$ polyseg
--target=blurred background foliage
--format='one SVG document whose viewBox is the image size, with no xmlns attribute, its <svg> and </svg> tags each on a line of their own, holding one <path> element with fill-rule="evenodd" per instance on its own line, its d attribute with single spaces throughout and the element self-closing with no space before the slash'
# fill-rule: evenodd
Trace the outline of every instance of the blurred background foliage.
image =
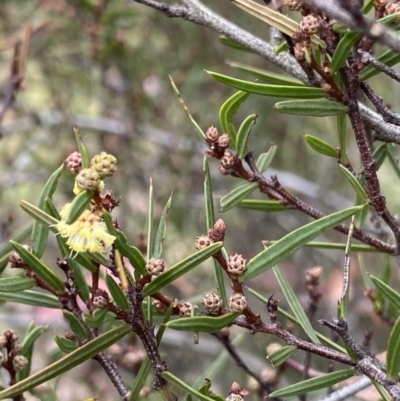
<svg viewBox="0 0 400 401">
<path fill-rule="evenodd" d="M 181 20 L 169 19 L 160 13 L 128 0 L 2 0 L 0 18 L 0 93 L 3 100 L 7 93 L 14 48 L 28 26 L 32 31 L 25 77 L 14 103 L 7 110 L 1 123 L 0 156 L 0 206 L 1 240 L 6 241 L 30 221 L 17 204 L 23 198 L 35 204 L 48 177 L 76 147 L 71 126 L 77 124 L 92 155 L 104 150 L 117 156 L 120 168 L 109 184 L 122 201 L 115 214 L 132 243 L 139 244 L 146 223 L 149 179 L 152 178 L 155 192 L 155 213 L 157 220 L 172 190 L 174 195 L 163 255 L 169 266 L 193 251 L 195 237 L 205 232 L 202 164 L 205 147 L 195 135 L 170 85 L 168 75 L 172 76 L 195 119 L 204 130 L 211 125 L 218 125 L 218 109 L 233 90 L 215 81 L 205 73 L 205 69 L 249 79 L 253 78 L 230 67 L 226 62 L 230 60 L 277 72 L 274 67 L 257 56 L 232 49 L 221 44 L 217 34 Z M 327 214 L 353 204 L 353 191 L 338 170 L 336 161 L 314 153 L 305 143 L 303 133 L 309 133 L 337 147 L 335 117 L 311 118 L 286 116 L 273 112 L 274 99 L 252 95 L 242 107 L 236 118 L 237 125 L 251 112 L 259 115 L 250 143 L 257 154 L 267 150 L 272 142 L 279 147 L 270 172 L 277 173 L 282 184 Z M 230 253 L 241 253 L 249 259 L 262 249 L 261 239 L 275 239 L 311 220 L 297 212 L 289 211 L 266 214 L 236 208 L 223 215 L 227 225 L 226 247 Z M 334 315 L 341 288 L 341 270 L 344 254 L 339 251 L 306 250 L 299 251 L 282 265 L 298 294 L 304 294 L 304 270 L 317 264 L 325 268 L 320 287 L 324 295 L 318 313 L 326 318 Z M 366 327 L 381 324 L 372 312 L 369 301 L 362 297 L 363 286 L 356 254 L 353 258 L 354 284 L 350 326 L 359 336 Z M 182 300 L 214 288 L 210 264 L 206 264 L 175 284 L 173 294 Z M 268 27 L 225 2 L 204 1 L 222 16 L 268 40 Z M 195 378 L 221 348 L 200 345 L 184 366 L 197 366 L 189 374 Z M 242 182 L 219 174 L 217 161 L 209 160 L 215 195 L 223 195 Z M 399 189 L 389 185 L 394 175 L 385 162 L 380 175 L 389 205 L 398 209 Z M 55 200 L 59 208 L 72 198 L 73 177 L 64 171 Z M 253 286 L 267 297 L 275 292 L 285 305 L 271 273 L 266 273 Z M 175 333 L 166 339 L 176 345 L 176 361 L 166 358 L 173 370 L 192 339 Z M 258 337 L 250 347 L 258 369 L 265 365 L 264 348 L 272 339 Z M 390 104 L 394 100 L 395 89 L 379 75 L 372 83 Z M 375 274 L 383 264 L 383 255 L 362 255 L 367 270 Z M 9 309 L 3 309 L 4 323 L 25 326 L 27 319 L 18 322 L 15 314 L 9 319 Z M 353 140 L 349 134 L 349 156 L 354 166 L 360 166 Z M 44 258 L 53 266 L 57 253 L 51 242 Z M 333 232 L 326 236 L 332 240 L 345 242 L 345 236 Z M 379 352 L 386 336 L 382 335 L 373 351 Z M 204 352 L 204 361 L 198 363 L 196 352 Z M 233 369 L 228 381 L 237 376 Z M 307 304 L 307 297 L 301 296 L 302 303 Z M 258 311 L 265 314 L 264 308 L 258 305 Z"/>
</svg>

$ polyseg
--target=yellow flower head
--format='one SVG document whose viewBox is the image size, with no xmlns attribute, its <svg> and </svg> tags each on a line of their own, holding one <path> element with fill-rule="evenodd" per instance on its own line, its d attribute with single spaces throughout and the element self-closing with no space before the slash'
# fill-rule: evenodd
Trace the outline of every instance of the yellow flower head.
<svg viewBox="0 0 400 401">
<path fill-rule="evenodd" d="M 74 252 L 87 252 L 94 253 L 103 252 L 105 248 L 113 244 L 116 238 L 108 233 L 105 225 L 100 216 L 87 210 L 86 209 L 75 222 L 71 224 L 67 224 L 65 220 L 69 213 L 70 204 L 66 204 L 60 213 L 62 219 L 61 219 L 57 225 L 57 229 L 62 237 L 67 238 L 67 244 Z"/>
</svg>

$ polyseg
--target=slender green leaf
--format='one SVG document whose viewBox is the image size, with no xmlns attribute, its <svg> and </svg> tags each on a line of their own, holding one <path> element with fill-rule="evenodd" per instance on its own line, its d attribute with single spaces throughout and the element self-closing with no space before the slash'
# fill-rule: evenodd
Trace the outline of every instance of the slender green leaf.
<svg viewBox="0 0 400 401">
<path fill-rule="evenodd" d="M 267 270 L 308 242 L 332 228 L 362 209 L 363 206 L 356 206 L 334 213 L 312 222 L 291 232 L 257 255 L 249 261 L 246 271 L 238 280 L 242 282 L 258 275 Z"/>
<path fill-rule="evenodd" d="M 70 206 L 69 214 L 68 215 L 66 219 L 67 223 L 67 224 L 71 224 L 75 222 L 82 214 L 84 211 L 89 205 L 91 201 L 93 196 L 93 192 L 88 190 L 85 190 L 76 196 L 72 202 Z"/>
<path fill-rule="evenodd" d="M 154 249 L 153 257 L 157 259 L 162 257 L 162 245 L 165 238 L 166 232 L 167 219 L 169 211 L 171 206 L 172 198 L 172 192 L 166 204 L 162 214 L 160 220 L 156 235 Z"/>
<path fill-rule="evenodd" d="M 238 156 L 240 159 L 244 159 L 248 152 L 248 141 L 253 125 L 255 124 L 257 115 L 253 113 L 253 115 L 248 116 L 243 122 L 239 128 L 237 136 L 237 152 Z"/>
<path fill-rule="evenodd" d="M 235 62 L 227 62 L 228 65 L 232 67 L 242 71 L 247 72 L 264 81 L 269 84 L 278 85 L 286 85 L 293 86 L 291 85 L 301 86 L 305 86 L 302 82 L 294 78 L 271 72 L 267 70 L 256 68 L 250 65 L 246 65 L 241 63 Z"/>
<path fill-rule="evenodd" d="M 265 212 L 277 212 L 281 211 L 288 210 L 286 206 L 282 205 L 279 201 L 267 200 L 268 201 L 263 200 L 251 199 L 245 199 L 236 205 L 241 208 L 255 210 Z"/>
<path fill-rule="evenodd" d="M 296 86 L 270 85 L 266 84 L 262 84 L 241 80 L 221 74 L 209 71 L 205 71 L 210 75 L 217 80 L 227 85 L 245 92 L 268 96 L 286 98 L 312 99 L 319 98 L 323 98 L 327 96 L 326 92 L 319 88 Z"/>
<path fill-rule="evenodd" d="M 304 245 L 304 246 L 316 248 L 327 249 L 335 249 L 344 251 L 347 244 L 341 243 L 319 242 L 309 242 L 309 243 Z M 352 244 L 352 251 L 355 252 L 380 252 L 380 250 L 371 246 L 366 245 Z M 269 245 L 277 241 L 268 241 Z"/>
<path fill-rule="evenodd" d="M 171 84 L 172 87 L 179 100 L 184 111 L 189 121 L 193 127 L 199 138 L 204 142 L 206 142 L 206 138 L 205 134 L 201 128 L 192 116 L 183 99 L 171 76 L 169 76 Z"/>
<path fill-rule="evenodd" d="M 124 233 L 118 230 L 113 226 L 112 221 L 111 215 L 108 211 L 104 211 L 104 220 L 106 224 L 108 232 L 116 237 L 115 245 L 118 250 L 124 257 L 128 258 L 129 261 L 134 268 L 136 270 L 142 275 L 146 275 L 147 273 L 145 269 L 146 262 L 142 254 L 137 247 L 131 246 L 127 244 L 127 239 Z"/>
<path fill-rule="evenodd" d="M 121 308 L 126 311 L 130 309 L 129 303 L 126 297 L 121 288 L 114 280 L 111 276 L 107 274 L 106 277 L 106 284 L 109 291 L 112 297 L 114 302 Z"/>
<path fill-rule="evenodd" d="M 222 248 L 223 244 L 222 242 L 218 242 L 213 244 L 208 247 L 202 249 L 179 262 L 166 271 L 159 275 L 144 288 L 143 295 L 147 296 L 157 292 L 173 281 L 185 274 L 192 269 L 201 263 L 206 260 L 217 252 Z"/>
<path fill-rule="evenodd" d="M 386 363 L 388 375 L 392 378 L 396 378 L 400 372 L 400 316 L 396 321 L 391 331 L 389 338 L 386 356 Z"/>
<path fill-rule="evenodd" d="M 219 110 L 219 116 L 221 127 L 224 133 L 228 134 L 230 142 L 230 146 L 234 149 L 236 149 L 236 131 L 232 122 L 233 117 L 237 112 L 241 104 L 249 97 L 249 93 L 240 91 L 236 93 L 226 100 Z"/>
<path fill-rule="evenodd" d="M 170 383 L 175 385 L 188 392 L 194 396 L 198 399 L 202 401 L 216 401 L 212 398 L 207 396 L 203 394 L 202 394 L 188 385 L 170 372 L 165 370 L 162 374 L 163 378 L 169 382 Z"/>
<path fill-rule="evenodd" d="M 14 291 L 16 292 L 32 288 L 36 283 L 34 279 L 25 277 L 17 276 L 12 276 L 14 277 L 0 278 L 0 292 L 5 292 Z"/>
<path fill-rule="evenodd" d="M 337 125 L 338 139 L 339 147 L 341 154 L 341 158 L 340 160 L 343 165 L 347 165 L 348 161 L 347 155 L 346 140 L 346 121 L 347 116 L 343 115 L 338 115 L 337 118 Z"/>
<path fill-rule="evenodd" d="M 28 237 L 31 232 L 32 228 L 32 225 L 27 226 L 29 227 L 25 227 L 20 230 L 14 235 L 13 234 L 12 239 L 16 242 L 21 243 Z M 8 261 L 8 255 L 13 249 L 9 241 L 6 241 L 0 245 L 0 259 L 6 258 Z"/>
<path fill-rule="evenodd" d="M 395 50 L 388 50 L 376 59 L 389 67 L 391 67 L 399 63 L 400 61 L 400 54 Z M 372 77 L 382 72 L 381 70 L 371 65 L 369 65 L 365 68 L 364 68 L 360 75 L 360 82 L 368 80 Z"/>
<path fill-rule="evenodd" d="M 400 294 L 392 288 L 383 282 L 383 281 L 372 275 L 368 275 L 378 289 L 382 292 L 387 299 L 388 300 L 392 303 L 397 310 L 400 310 Z"/>
<path fill-rule="evenodd" d="M 74 126 L 73 129 L 76 141 L 78 146 L 79 152 L 81 154 L 82 168 L 89 168 L 90 164 L 89 156 L 85 145 L 78 129 L 78 127 Z"/>
<path fill-rule="evenodd" d="M 385 254 L 384 257 L 385 262 L 384 265 L 379 274 L 379 279 L 384 283 L 388 285 L 390 281 L 392 274 L 393 267 L 392 264 L 393 257 L 389 255 Z M 383 308 L 386 302 L 386 297 L 384 293 L 378 288 L 376 292 L 374 304 L 378 304 L 383 306 L 381 307 Z"/>
<path fill-rule="evenodd" d="M 393 401 L 393 400 L 388 394 L 381 384 L 372 379 L 371 380 L 371 381 L 380 395 L 381 399 L 380 401 Z"/>
<path fill-rule="evenodd" d="M 130 327 L 126 326 L 122 326 L 111 330 L 90 341 L 75 351 L 67 355 L 61 359 L 22 381 L 0 392 L 0 399 L 11 398 L 25 391 L 32 389 L 41 384 L 68 371 L 84 362 L 115 343 L 131 331 Z"/>
<path fill-rule="evenodd" d="M 276 111 L 282 114 L 297 115 L 301 115 L 317 117 L 323 117 L 336 115 L 347 114 L 348 108 L 340 103 L 323 99 L 314 100 L 310 99 L 308 100 L 291 100 L 283 101 L 276 103 L 274 107 Z"/>
<path fill-rule="evenodd" d="M 68 354 L 78 349 L 78 344 L 75 342 L 71 340 L 64 337 L 60 337 L 56 335 L 54 335 L 54 339 L 59 349 L 63 352 L 67 354 Z"/>
<path fill-rule="evenodd" d="M 306 141 L 309 146 L 317 152 L 323 155 L 324 155 L 337 159 L 338 155 L 337 152 L 332 146 L 325 142 L 313 136 L 306 134 L 304 136 Z"/>
<path fill-rule="evenodd" d="M 86 303 L 89 301 L 90 295 L 90 291 L 87 282 L 80 265 L 77 263 L 75 259 L 70 259 L 69 262 L 69 266 L 73 272 L 74 276 L 74 281 L 79 295 L 83 302 Z"/>
<path fill-rule="evenodd" d="M 302 381 L 279 390 L 275 391 L 269 395 L 271 398 L 276 397 L 287 397 L 310 392 L 328 387 L 343 381 L 350 377 L 354 376 L 356 374 L 354 368 L 349 369 L 345 369 L 330 373 L 325 375 Z"/>
<path fill-rule="evenodd" d="M 355 32 L 351 32 L 344 35 L 336 48 L 331 60 L 330 68 L 332 75 L 335 75 L 338 70 L 344 65 L 350 53 L 352 48 L 357 41 L 361 38 L 360 34 Z"/>
<path fill-rule="evenodd" d="M 374 0 L 367 0 L 363 2 L 365 3 L 364 4 L 362 8 L 362 12 L 365 14 L 366 14 L 373 8 L 374 4 Z"/>
<path fill-rule="evenodd" d="M 234 41 L 223 35 L 220 35 L 219 38 L 221 43 L 226 46 L 234 49 L 237 50 L 248 53 L 253 53 L 253 51 L 246 47 Z"/>
<path fill-rule="evenodd" d="M 93 328 L 97 328 L 101 326 L 103 323 L 106 317 L 109 312 L 106 308 L 97 308 L 92 314 L 88 313 L 84 313 L 84 319 L 87 325 Z"/>
<path fill-rule="evenodd" d="M 54 204 L 53 200 L 51 198 L 47 198 L 45 199 L 46 211 L 47 213 L 57 220 L 61 220 L 61 217 L 59 213 Z"/>
<path fill-rule="evenodd" d="M 250 0 L 232 0 L 233 3 L 248 13 L 265 22 L 269 25 L 274 27 L 285 34 L 291 37 L 298 31 L 299 27 L 298 23 L 281 13 L 276 11 L 269 7 L 263 6 Z M 313 46 L 318 47 L 325 48 L 326 46 L 325 42 L 315 35 L 311 35 L 311 42 Z"/>
<path fill-rule="evenodd" d="M 27 265 L 41 278 L 55 289 L 58 291 L 63 292 L 65 291 L 64 284 L 62 280 L 48 267 L 39 259 L 33 254 L 27 250 L 24 246 L 13 241 L 10 241 L 13 247 L 18 253 Z"/>
<path fill-rule="evenodd" d="M 288 304 L 300 325 L 307 334 L 311 341 L 316 344 L 320 343 L 313 328 L 307 316 L 296 295 L 292 289 L 289 283 L 286 279 L 280 268 L 277 265 L 272 268 L 276 278 L 288 303 Z"/>
<path fill-rule="evenodd" d="M 152 179 L 150 177 L 149 192 L 148 208 L 147 227 L 147 260 L 149 260 L 152 256 L 154 252 L 153 232 L 154 228 L 154 195 Z"/>
<path fill-rule="evenodd" d="M 400 170 L 397 158 L 396 159 L 395 149 L 393 144 L 388 144 L 386 148 L 387 150 L 387 156 L 392 168 L 396 174 L 399 179 L 400 177 Z"/>
<path fill-rule="evenodd" d="M 258 187 L 258 183 L 246 183 L 236 188 L 220 199 L 221 211 L 224 212 L 228 211 L 240 202 L 251 193 Z"/>
<path fill-rule="evenodd" d="M 382 143 L 381 145 L 377 147 L 374 151 L 373 156 L 376 162 L 376 170 L 379 170 L 387 156 L 387 145 L 386 143 Z"/>
<path fill-rule="evenodd" d="M 88 339 L 88 335 L 86 330 L 84 326 L 78 318 L 71 312 L 67 310 L 63 310 L 63 314 L 66 319 L 68 320 L 70 327 L 72 331 L 79 340 L 84 340 Z"/>
<path fill-rule="evenodd" d="M 355 191 L 357 195 L 360 199 L 362 205 L 368 201 L 368 196 L 365 191 L 361 184 L 357 179 L 347 168 L 342 165 L 340 165 L 341 170 L 344 175 L 348 181 Z"/>
<path fill-rule="evenodd" d="M 267 358 L 271 363 L 274 368 L 278 367 L 279 366 L 283 363 L 296 352 L 298 348 L 295 346 L 283 346 L 271 354 L 267 356 Z"/>
<path fill-rule="evenodd" d="M 57 231 L 55 227 L 58 223 L 58 220 L 54 219 L 52 216 L 26 201 L 22 200 L 20 203 L 21 208 L 29 215 L 38 221 L 48 225 L 50 229 L 54 232 L 58 232 Z"/>
<path fill-rule="evenodd" d="M 49 229 L 47 225 L 40 223 L 36 220 L 35 221 L 33 227 L 31 238 L 32 242 L 33 253 L 39 258 L 41 258 L 45 250 L 47 244 Z M 62 164 L 50 177 L 43 189 L 41 193 L 38 208 L 47 211 L 46 203 L 46 199 L 49 198 L 51 199 L 57 187 L 58 179 L 60 176 L 63 168 Z"/>
<path fill-rule="evenodd" d="M 257 159 L 256 164 L 257 169 L 262 173 L 268 169 L 274 158 L 277 150 L 277 146 L 273 144 L 272 144 L 267 152 L 261 153 Z"/>
<path fill-rule="evenodd" d="M 216 317 L 206 316 L 196 316 L 188 318 L 182 318 L 170 321 L 166 325 L 166 327 L 172 329 L 182 331 L 202 332 L 207 333 L 214 333 L 218 331 L 232 323 L 234 319 L 240 315 L 240 312 L 233 312 L 220 316 Z"/>
<path fill-rule="evenodd" d="M 43 307 L 51 308 L 56 309 L 60 309 L 61 307 L 59 300 L 55 296 L 47 294 L 29 290 L 17 292 L 0 292 L 0 301 L 14 302 L 24 304 Z"/>
<path fill-rule="evenodd" d="M 210 174 L 209 167 L 206 155 L 205 154 L 203 161 L 203 170 L 205 178 L 204 181 L 204 197 L 205 203 L 206 221 L 207 231 L 213 228 L 215 221 L 215 214 L 213 198 L 211 179 Z M 220 266 L 218 262 L 213 258 L 214 275 L 217 289 L 221 296 L 223 301 L 223 305 L 228 305 L 227 297 L 225 288 L 224 279 L 224 273 Z"/>
</svg>

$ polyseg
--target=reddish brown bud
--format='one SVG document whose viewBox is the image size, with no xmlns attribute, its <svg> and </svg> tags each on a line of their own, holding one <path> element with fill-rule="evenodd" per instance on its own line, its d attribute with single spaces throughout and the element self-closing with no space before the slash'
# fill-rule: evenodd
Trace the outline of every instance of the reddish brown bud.
<svg viewBox="0 0 400 401">
<path fill-rule="evenodd" d="M 228 134 L 224 133 L 226 134 L 224 134 L 218 138 L 218 145 L 221 149 L 225 149 L 229 147 L 230 141 Z"/>
<path fill-rule="evenodd" d="M 209 230 L 209 236 L 214 242 L 223 241 L 225 236 L 226 226 L 223 220 L 222 219 L 218 219 L 213 228 Z"/>
<path fill-rule="evenodd" d="M 82 167 L 81 159 L 81 155 L 79 152 L 75 151 L 68 156 L 65 161 L 66 166 L 72 173 L 77 174 L 78 174 Z"/>
<path fill-rule="evenodd" d="M 215 143 L 218 141 L 219 135 L 217 128 L 213 126 L 210 126 L 207 130 L 205 136 L 206 134 L 206 139 L 209 144 Z"/>
<path fill-rule="evenodd" d="M 226 169 L 230 169 L 234 167 L 237 157 L 229 151 L 225 151 L 224 155 L 221 159 L 221 166 Z"/>
<path fill-rule="evenodd" d="M 313 34 L 317 33 L 319 30 L 320 22 L 318 17 L 312 14 L 309 14 L 304 16 L 300 22 L 299 26 L 301 31 L 308 36 L 310 36 Z"/>
</svg>

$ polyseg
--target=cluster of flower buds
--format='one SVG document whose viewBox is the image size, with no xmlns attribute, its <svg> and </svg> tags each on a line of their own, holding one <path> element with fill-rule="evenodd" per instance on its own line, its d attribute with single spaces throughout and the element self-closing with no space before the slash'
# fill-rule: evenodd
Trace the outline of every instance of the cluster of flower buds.
<svg viewBox="0 0 400 401">
<path fill-rule="evenodd" d="M 195 306 L 195 304 L 191 302 L 187 301 L 186 301 L 182 303 L 179 308 L 179 316 L 184 317 L 191 317 L 192 311 Z"/>
<path fill-rule="evenodd" d="M 217 128 L 212 126 L 207 129 L 205 134 L 207 143 L 210 149 L 207 153 L 216 158 L 221 158 L 224 153 L 225 149 L 229 147 L 230 142 L 228 134 L 219 135 Z"/>
<path fill-rule="evenodd" d="M 247 300 L 245 296 L 241 293 L 235 293 L 230 297 L 229 302 L 229 306 L 231 311 L 234 312 L 242 312 L 246 309 L 247 305 Z"/>
<path fill-rule="evenodd" d="M 221 297 L 215 292 L 210 292 L 212 293 L 207 293 L 203 295 L 202 303 L 209 314 L 218 315 L 221 311 L 223 305 L 223 301 Z"/>
<path fill-rule="evenodd" d="M 246 269 L 246 259 L 244 259 L 242 255 L 238 254 L 233 255 L 229 257 L 227 264 L 227 271 L 229 275 L 234 277 L 235 278 L 242 276 Z"/>
<path fill-rule="evenodd" d="M 12 363 L 12 367 L 16 373 L 17 372 L 23 370 L 28 364 L 28 359 L 24 356 L 20 354 L 22 348 L 20 343 L 18 334 L 12 330 L 6 330 L 0 338 L 0 347 L 3 347 L 7 349 L 7 357 Z M 0 354 L 0 366 L 3 364 L 5 356 L 1 351 Z"/>
<path fill-rule="evenodd" d="M 145 268 L 148 274 L 153 277 L 153 276 L 156 277 L 163 273 L 165 269 L 165 264 L 163 259 L 158 259 L 152 258 L 147 261 Z"/>
<path fill-rule="evenodd" d="M 196 238 L 195 247 L 198 250 L 200 250 L 208 247 L 214 243 L 214 242 L 209 236 L 205 235 L 202 235 Z"/>
<path fill-rule="evenodd" d="M 298 0 L 283 0 L 283 5 L 287 7 L 291 11 L 301 11 L 301 10 L 303 6 L 302 2 Z"/>
<path fill-rule="evenodd" d="M 400 3 L 396 2 L 390 2 L 386 4 L 384 10 L 384 15 L 386 16 L 391 15 L 396 13 L 400 13 Z M 400 14 L 399 16 L 395 18 L 394 22 L 398 22 L 400 19 Z"/>
<path fill-rule="evenodd" d="M 99 188 L 103 179 L 110 177 L 117 171 L 117 159 L 112 155 L 102 151 L 100 154 L 94 156 L 90 162 L 90 168 L 82 168 L 82 158 L 80 152 L 72 152 L 67 158 L 65 162 L 66 165 L 69 170 L 76 175 L 75 182 L 78 193 L 84 190 L 88 190 L 93 191 Z"/>
</svg>

